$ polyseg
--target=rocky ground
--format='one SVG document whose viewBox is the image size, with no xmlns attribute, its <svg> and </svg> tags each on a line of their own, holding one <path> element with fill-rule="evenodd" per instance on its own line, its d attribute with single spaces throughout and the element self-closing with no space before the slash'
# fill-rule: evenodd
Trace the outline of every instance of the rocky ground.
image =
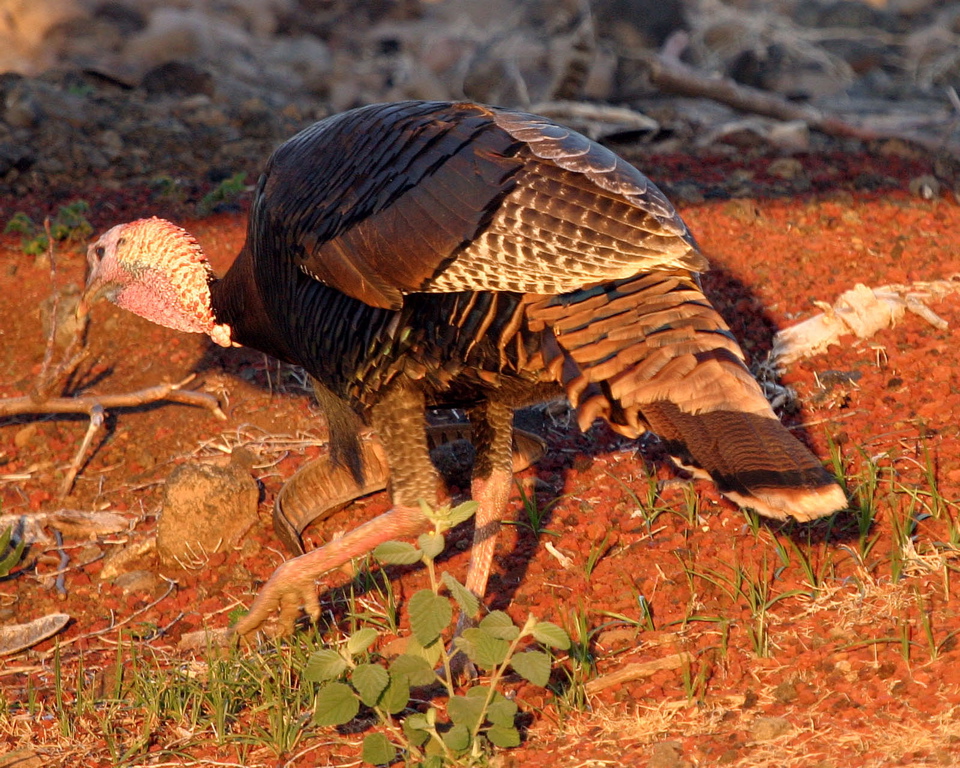
<svg viewBox="0 0 960 768">
<path fill-rule="evenodd" d="M 468 99 L 553 112 L 598 136 L 621 141 L 646 154 L 720 152 L 731 154 L 758 148 L 785 155 L 845 145 L 810 129 L 810 120 L 741 113 L 707 98 L 686 98 L 690 84 L 655 77 L 656 62 L 684 62 L 706 76 L 721 76 L 781 98 L 789 105 L 826 111 L 878 135 L 917 138 L 926 149 L 958 147 L 958 100 L 952 88 L 960 82 L 960 8 L 931 1 L 726 3 L 715 1 L 598 0 L 590 5 L 570 0 L 402 2 L 312 0 L 152 3 L 134 0 L 15 0 L 0 30 L 8 72 L 0 80 L 0 189 L 6 190 L 0 214 L 9 214 L 14 198 L 33 193 L 64 198 L 83 195 L 86 188 L 145 184 L 155 196 L 196 201 L 209 187 L 242 172 L 251 185 L 271 150 L 295 131 L 328 114 L 375 101 L 411 98 Z M 955 181 L 954 163 L 943 159 L 936 175 L 952 187 Z M 554 103 L 576 100 L 585 114 Z"/>
</svg>

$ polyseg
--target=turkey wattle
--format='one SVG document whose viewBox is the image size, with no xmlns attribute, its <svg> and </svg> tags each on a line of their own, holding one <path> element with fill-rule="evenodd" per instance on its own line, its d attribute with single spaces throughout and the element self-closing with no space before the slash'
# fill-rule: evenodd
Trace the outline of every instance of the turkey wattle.
<svg viewBox="0 0 960 768">
<path fill-rule="evenodd" d="M 291 138 L 272 155 L 256 189 L 245 245 L 225 277 L 215 278 L 190 234 L 156 217 L 115 226 L 90 247 L 86 301 L 100 295 L 155 322 L 180 330 L 207 333 L 218 345 L 247 345 L 308 370 L 330 424 L 332 455 L 361 482 L 363 473 L 359 428 L 366 422 L 379 434 L 390 467 L 393 508 L 342 538 L 279 566 L 237 629 L 245 635 L 278 613 L 282 628 L 289 628 L 301 609 L 318 616 L 315 578 L 385 541 L 418 533 L 425 522 L 417 502 L 437 499 L 438 479 L 428 453 L 424 411 L 433 406 L 464 408 L 472 421 L 477 454 L 470 491 L 479 505 L 467 587 L 482 598 L 511 482 L 513 409 L 565 395 L 585 430 L 598 416 L 627 437 L 652 429 L 683 463 L 707 474 L 728 498 L 770 517 L 809 520 L 846 507 L 845 494 L 816 458 L 781 425 L 746 367 L 738 344 L 699 286 L 697 273 L 707 266 L 687 228 L 661 192 L 639 171 L 603 147 L 541 117 L 469 103 L 405 102 L 364 107 L 320 121 Z"/>
</svg>

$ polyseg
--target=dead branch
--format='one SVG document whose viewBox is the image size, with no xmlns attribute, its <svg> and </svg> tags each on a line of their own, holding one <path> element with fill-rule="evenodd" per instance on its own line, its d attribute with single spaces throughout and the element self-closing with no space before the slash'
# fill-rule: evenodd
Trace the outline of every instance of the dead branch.
<svg viewBox="0 0 960 768">
<path fill-rule="evenodd" d="M 28 414 L 59 414 L 78 413 L 92 415 L 97 408 L 108 410 L 118 408 L 130 408 L 161 401 L 168 401 L 208 408 L 218 419 L 227 420 L 216 397 L 211 394 L 180 389 L 196 377 L 192 375 L 179 383 L 166 383 L 129 393 L 106 395 L 92 395 L 50 398 L 39 403 L 29 396 L 6 398 L 0 399 L 0 417 Z"/>
<path fill-rule="evenodd" d="M 166 383 L 133 392 L 109 395 L 87 395 L 72 397 L 50 397 L 55 390 L 66 391 L 72 378 L 89 353 L 86 347 L 88 315 L 84 310 L 75 312 L 75 322 L 70 338 L 62 352 L 57 354 L 57 340 L 60 327 L 59 313 L 63 300 L 61 288 L 58 284 L 57 264 L 49 218 L 43 221 L 48 240 L 47 257 L 49 261 L 52 297 L 50 319 L 41 368 L 27 396 L 0 398 L 0 418 L 26 414 L 87 414 L 90 420 L 83 440 L 68 469 L 59 491 L 61 498 L 70 493 L 96 435 L 102 429 L 106 410 L 118 408 L 130 408 L 162 401 L 168 401 L 208 408 L 218 419 L 226 420 L 218 399 L 210 394 L 182 389 L 196 377 L 192 375 L 177 383 Z"/>
<path fill-rule="evenodd" d="M 960 274 L 944 280 L 915 282 L 909 285 L 893 284 L 872 288 L 859 284 L 844 293 L 832 304 L 820 301 L 813 303 L 823 311 L 816 315 L 779 331 L 774 338 L 770 359 L 776 368 L 782 368 L 790 363 L 824 352 L 830 345 L 839 344 L 842 336 L 853 335 L 860 339 L 868 339 L 881 330 L 895 326 L 907 311 L 917 314 L 940 331 L 946 329 L 948 324 L 926 305 L 925 301 L 941 301 L 960 292 Z"/>
<path fill-rule="evenodd" d="M 740 84 L 732 79 L 718 75 L 708 75 L 671 56 L 642 51 L 630 53 L 631 57 L 640 61 L 646 66 L 651 83 L 663 92 L 684 96 L 706 98 L 741 111 L 786 121 L 801 121 L 821 132 L 833 136 L 870 141 L 885 139 L 902 139 L 916 144 L 931 152 L 947 152 L 960 157 L 960 145 L 908 131 L 870 128 L 856 125 L 811 106 L 793 103 L 778 95 Z"/>
<path fill-rule="evenodd" d="M 690 655 L 685 653 L 679 653 L 650 661 L 630 663 L 611 673 L 603 675 L 588 682 L 585 687 L 588 694 L 593 695 L 609 687 L 649 677 L 659 671 L 677 669 L 690 662 Z"/>
<path fill-rule="evenodd" d="M 73 487 L 77 475 L 84 462 L 84 458 L 92 443 L 95 436 L 103 426 L 105 413 L 102 406 L 96 405 L 91 410 L 88 428 L 83 440 L 61 484 L 59 492 L 60 497 L 64 497 L 69 494 Z"/>
<path fill-rule="evenodd" d="M 89 319 L 86 314 L 78 314 L 75 321 L 74 331 L 58 362 L 54 365 L 57 338 L 59 327 L 58 317 L 62 299 L 62 292 L 58 282 L 56 255 L 49 217 L 44 218 L 44 227 L 47 238 L 47 257 L 49 265 L 53 299 L 50 311 L 50 326 L 46 341 L 44 356 L 40 371 L 31 390 L 31 398 L 37 402 L 46 401 L 58 382 L 69 379 L 88 355 L 86 348 L 86 335 Z"/>
</svg>

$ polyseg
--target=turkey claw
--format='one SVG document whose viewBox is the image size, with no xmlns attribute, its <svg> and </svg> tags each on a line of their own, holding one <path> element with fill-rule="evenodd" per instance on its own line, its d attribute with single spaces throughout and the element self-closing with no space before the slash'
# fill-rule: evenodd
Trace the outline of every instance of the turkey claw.
<svg viewBox="0 0 960 768">
<path fill-rule="evenodd" d="M 291 560 L 280 565 L 260 591 L 249 611 L 234 627 L 234 634 L 241 639 L 260 631 L 269 637 L 285 636 L 293 633 L 295 623 L 302 611 L 314 622 L 318 620 L 320 613 L 320 606 L 315 579 L 311 576 L 304 576 L 301 569 L 296 566 L 298 560 Z"/>
</svg>

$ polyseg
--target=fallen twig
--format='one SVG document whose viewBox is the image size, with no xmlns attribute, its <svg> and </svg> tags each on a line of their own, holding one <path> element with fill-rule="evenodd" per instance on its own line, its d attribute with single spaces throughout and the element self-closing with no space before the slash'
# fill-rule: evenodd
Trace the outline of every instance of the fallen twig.
<svg viewBox="0 0 960 768">
<path fill-rule="evenodd" d="M 164 576 L 160 577 L 167 582 L 167 588 L 163 594 L 153 601 L 120 621 L 116 622 L 105 628 L 69 638 L 59 643 L 60 649 L 81 640 L 86 640 L 97 637 L 102 637 L 117 630 L 142 615 L 146 613 L 165 600 L 173 593 L 177 586 L 177 582 Z M 45 658 L 50 656 L 55 652 L 51 650 L 41 655 Z"/>
<path fill-rule="evenodd" d="M 960 145 L 907 131 L 859 126 L 809 105 L 793 103 L 778 95 L 738 83 L 730 78 L 701 72 L 673 57 L 655 53 L 640 51 L 630 53 L 630 57 L 639 60 L 646 66 L 651 84 L 663 92 L 685 96 L 706 98 L 742 111 L 786 121 L 800 121 L 825 134 L 868 141 L 883 139 L 900 139 L 912 142 L 931 152 L 947 152 L 960 157 Z"/>
<path fill-rule="evenodd" d="M 70 559 L 63 548 L 63 538 L 60 531 L 55 531 L 54 533 L 57 544 L 57 550 L 59 554 L 59 559 L 58 570 L 54 586 L 59 595 L 63 597 L 67 597 L 67 591 L 65 585 L 65 578 L 66 570 L 70 563 Z"/>
<path fill-rule="evenodd" d="M 604 689 L 612 686 L 648 677 L 659 671 L 677 669 L 690 662 L 690 655 L 685 653 L 680 653 L 645 662 L 639 662 L 628 664 L 617 670 L 589 681 L 585 686 L 587 694 L 595 694 Z"/>
<path fill-rule="evenodd" d="M 74 457 L 61 485 L 59 493 L 61 497 L 66 496 L 72 489 L 77 475 L 82 465 L 86 454 L 97 432 L 102 428 L 104 421 L 104 408 L 100 405 L 95 405 L 91 410 L 88 428 L 80 447 Z"/>
<path fill-rule="evenodd" d="M 0 417 L 26 414 L 81 413 L 92 415 L 97 408 L 108 410 L 118 408 L 130 408 L 164 400 L 208 408 L 218 419 L 227 420 L 226 416 L 220 408 L 218 398 L 209 394 L 181 388 L 195 378 L 195 373 L 180 382 L 162 384 L 129 393 L 106 395 L 92 395 L 50 398 L 38 403 L 28 396 L 0 399 Z"/>
</svg>

